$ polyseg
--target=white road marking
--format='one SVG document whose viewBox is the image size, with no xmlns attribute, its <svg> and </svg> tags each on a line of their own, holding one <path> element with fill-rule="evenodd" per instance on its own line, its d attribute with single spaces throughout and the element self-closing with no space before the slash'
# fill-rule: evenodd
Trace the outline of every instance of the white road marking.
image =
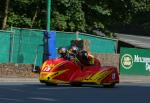
<svg viewBox="0 0 150 103">
<path fill-rule="evenodd" d="M 40 97 L 32 97 L 28 99 L 40 100 L 47 101 L 58 101 L 58 100 L 51 98 L 46 98 L 42 97 L 44 98 Z"/>
<path fill-rule="evenodd" d="M 20 102 L 23 101 L 19 99 L 7 98 L 0 98 L 0 102 L 1 100 L 12 101 Z"/>
<path fill-rule="evenodd" d="M 89 87 L 84 87 L 86 86 L 80 87 L 61 87 L 57 86 L 59 87 L 44 87 L 46 88 L 43 87 L 38 89 L 43 90 L 56 90 L 69 89 L 78 89 L 81 88 L 79 89 L 84 88 L 91 88 Z"/>
</svg>

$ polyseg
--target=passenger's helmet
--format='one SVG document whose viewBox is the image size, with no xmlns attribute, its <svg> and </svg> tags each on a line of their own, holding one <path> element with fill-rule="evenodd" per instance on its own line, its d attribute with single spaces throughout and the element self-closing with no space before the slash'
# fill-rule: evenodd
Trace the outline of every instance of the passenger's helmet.
<svg viewBox="0 0 150 103">
<path fill-rule="evenodd" d="M 84 58 L 88 58 L 88 52 L 86 50 L 82 50 L 80 53 L 83 59 Z"/>
<path fill-rule="evenodd" d="M 72 46 L 70 50 L 71 53 L 77 54 L 79 52 L 79 48 L 76 46 Z"/>
</svg>

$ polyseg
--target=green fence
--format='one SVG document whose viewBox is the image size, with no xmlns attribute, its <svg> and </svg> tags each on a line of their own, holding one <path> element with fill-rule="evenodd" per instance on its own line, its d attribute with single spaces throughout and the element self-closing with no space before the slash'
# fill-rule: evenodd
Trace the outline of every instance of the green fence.
<svg viewBox="0 0 150 103">
<path fill-rule="evenodd" d="M 1 45 L 0 53 L 3 55 L 0 55 L 0 63 L 5 63 L 10 62 L 15 63 L 34 64 L 35 64 L 38 66 L 40 66 L 42 64 L 44 52 L 44 34 L 45 30 L 38 30 L 30 29 L 18 28 L 12 27 L 11 30 L 11 32 L 7 32 L 1 31 L 0 34 L 0 43 L 5 45 Z M 88 40 L 90 43 L 90 49 L 92 53 L 115 53 L 116 51 L 116 49 L 117 41 L 112 39 L 105 38 L 93 36 L 86 34 L 80 33 L 78 36 L 79 39 Z M 76 33 L 70 32 L 72 33 L 66 32 L 58 32 L 57 30 L 56 35 L 56 48 L 63 47 L 69 47 L 71 43 L 71 40 L 75 40 L 77 36 Z"/>
<path fill-rule="evenodd" d="M 0 45 L 1 43 L 0 50 L 0 61 L 1 63 L 5 63 L 10 61 L 10 56 L 11 58 L 10 54 L 11 50 L 10 52 L 11 47 L 10 49 L 10 42 L 11 44 L 10 40 L 12 32 L 4 31 L 0 31 Z"/>
<path fill-rule="evenodd" d="M 87 40 L 91 41 L 90 42 L 90 49 L 92 53 L 115 53 L 116 51 L 117 45 L 117 41 L 112 39 L 105 38 L 93 36 L 86 34 L 81 34 L 80 33 L 79 38 Z"/>
<path fill-rule="evenodd" d="M 40 66 L 42 64 L 44 48 L 43 47 L 44 43 L 43 40 L 44 36 L 44 32 L 40 30 L 26 29 L 14 28 L 10 29 L 14 32 L 13 36 L 12 49 L 12 57 L 11 62 L 16 63 L 34 64 L 36 64 L 38 66 Z"/>
<path fill-rule="evenodd" d="M 120 70 L 121 74 L 136 75 L 150 75 L 150 49 L 145 49 L 129 48 L 121 48 L 120 61 Z"/>
<path fill-rule="evenodd" d="M 115 53 L 116 51 L 117 45 L 117 41 L 113 39 L 104 38 L 96 36 L 92 36 L 88 34 L 86 34 L 80 33 L 78 36 L 78 38 L 84 40 L 88 40 L 90 43 L 90 49 L 92 53 Z M 61 46 L 69 47 L 70 46 L 70 42 L 71 40 L 75 40 L 76 38 L 76 33 L 59 32 L 56 32 L 56 46 L 57 48 Z"/>
</svg>

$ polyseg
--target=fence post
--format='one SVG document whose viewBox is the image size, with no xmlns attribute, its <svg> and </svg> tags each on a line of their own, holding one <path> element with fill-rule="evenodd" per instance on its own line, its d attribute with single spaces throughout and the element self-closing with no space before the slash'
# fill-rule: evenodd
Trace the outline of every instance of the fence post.
<svg viewBox="0 0 150 103">
<path fill-rule="evenodd" d="M 10 43 L 9 56 L 9 61 L 11 64 L 13 57 L 13 53 L 14 41 L 14 33 L 12 31 L 10 34 Z"/>
<path fill-rule="evenodd" d="M 48 32 L 48 47 L 49 59 L 55 59 L 56 57 L 56 45 L 55 41 L 56 37 L 56 32 L 52 31 L 54 32 L 50 31 L 52 32 Z"/>
</svg>

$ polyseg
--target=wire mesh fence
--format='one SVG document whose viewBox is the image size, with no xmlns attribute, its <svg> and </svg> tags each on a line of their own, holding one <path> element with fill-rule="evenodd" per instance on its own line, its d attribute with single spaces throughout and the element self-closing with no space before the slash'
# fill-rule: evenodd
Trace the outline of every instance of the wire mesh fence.
<svg viewBox="0 0 150 103">
<path fill-rule="evenodd" d="M 44 34 L 45 30 L 32 29 L 20 28 L 13 27 L 12 26 L 11 31 L 0 31 L 0 42 L 1 46 L 0 53 L 0 63 L 9 63 L 7 62 L 15 63 L 32 64 L 36 64 L 34 65 L 39 66 L 42 64 L 45 53 L 44 51 L 46 50 L 44 47 L 45 43 Z M 92 35 L 82 33 L 78 33 L 78 35 L 74 32 L 62 32 L 56 31 L 56 49 L 60 47 L 64 47 L 68 48 L 71 44 L 71 41 L 77 39 L 87 40 L 91 43 L 89 43 L 90 50 L 93 54 L 102 53 L 115 53 L 116 51 L 117 44 L 117 40 L 116 40 L 105 38 L 94 36 L 90 36 Z"/>
</svg>

